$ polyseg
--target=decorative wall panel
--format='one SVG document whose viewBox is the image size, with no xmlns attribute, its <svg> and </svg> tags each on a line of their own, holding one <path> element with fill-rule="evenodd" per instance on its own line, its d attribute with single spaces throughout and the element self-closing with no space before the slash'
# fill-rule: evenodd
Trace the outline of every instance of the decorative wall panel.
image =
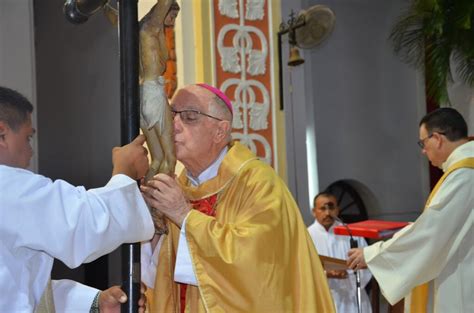
<svg viewBox="0 0 474 313">
<path fill-rule="evenodd" d="M 216 84 L 231 100 L 234 108 L 233 137 L 246 145 L 263 160 L 273 165 L 273 124 L 272 117 L 273 103 L 271 95 L 270 50 L 269 44 L 271 40 L 269 9 L 271 2 L 263 0 L 214 0 L 214 21 L 216 68 Z"/>
</svg>

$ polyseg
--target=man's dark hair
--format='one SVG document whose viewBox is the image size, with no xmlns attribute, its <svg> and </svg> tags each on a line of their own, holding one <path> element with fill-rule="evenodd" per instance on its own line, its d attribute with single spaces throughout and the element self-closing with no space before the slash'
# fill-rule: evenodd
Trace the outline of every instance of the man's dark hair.
<svg viewBox="0 0 474 313">
<path fill-rule="evenodd" d="M 338 201 L 337 196 L 332 193 L 325 190 L 320 192 L 314 197 L 313 202 L 313 206 L 317 205 L 316 204 L 316 200 L 321 196 L 328 197 L 332 197 L 336 199 L 336 203 Z M 338 203 L 335 204 L 338 205 Z"/>
<path fill-rule="evenodd" d="M 434 132 L 438 132 L 443 133 L 447 137 L 449 141 L 455 141 L 467 138 L 467 126 L 466 122 L 460 113 L 456 110 L 452 108 L 439 108 L 429 113 L 422 118 L 418 126 L 424 125 L 429 134 Z"/>
<path fill-rule="evenodd" d="M 22 95 L 18 92 L 9 88 L 0 86 L 0 120 L 6 123 L 12 130 L 17 131 L 21 125 L 27 121 L 28 115 L 30 113 L 33 111 L 33 105 Z"/>
</svg>

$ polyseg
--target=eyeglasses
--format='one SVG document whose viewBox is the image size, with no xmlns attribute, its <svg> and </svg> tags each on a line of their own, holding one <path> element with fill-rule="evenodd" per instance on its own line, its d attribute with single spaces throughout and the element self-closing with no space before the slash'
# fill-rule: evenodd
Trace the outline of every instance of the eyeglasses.
<svg viewBox="0 0 474 313">
<path fill-rule="evenodd" d="M 432 137 L 435 133 L 437 133 L 441 135 L 445 135 L 445 133 L 443 132 L 434 132 L 430 134 L 426 137 L 417 141 L 417 143 L 421 149 L 424 149 L 425 147 L 425 141 Z"/>
<path fill-rule="evenodd" d="M 171 110 L 173 119 L 174 119 L 177 114 L 179 114 L 181 121 L 186 124 L 191 124 L 196 123 L 199 119 L 199 115 L 207 116 L 208 117 L 219 121 L 223 121 L 222 119 L 215 117 L 197 110 L 191 109 L 190 109 L 179 111 L 173 109 Z"/>
</svg>

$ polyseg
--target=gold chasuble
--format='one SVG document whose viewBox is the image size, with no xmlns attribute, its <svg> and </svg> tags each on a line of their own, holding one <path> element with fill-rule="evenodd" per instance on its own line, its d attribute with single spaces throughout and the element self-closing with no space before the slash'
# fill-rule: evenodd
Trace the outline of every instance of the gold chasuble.
<svg viewBox="0 0 474 313">
<path fill-rule="evenodd" d="M 216 195 L 216 201 L 213 205 L 213 217 L 192 209 L 186 220 L 186 236 L 193 265 L 199 287 L 188 285 L 186 289 L 186 303 L 185 312 L 253 312 L 264 313 L 295 312 L 330 313 L 335 311 L 325 275 L 317 253 L 301 217 L 298 207 L 284 183 L 270 166 L 260 160 L 244 146 L 235 141 L 230 147 L 220 166 L 216 177 L 196 187 L 192 186 L 183 172 L 180 176 L 179 181 L 187 197 L 193 202 Z M 174 270 L 180 229 L 169 222 L 170 233 L 163 238 L 160 252 L 154 290 L 148 289 L 147 294 L 151 313 L 167 312 L 180 312 L 180 284 L 174 282 Z"/>
<path fill-rule="evenodd" d="M 428 312 L 428 305 L 430 294 L 429 296 L 430 285 L 429 287 L 430 281 L 414 288 L 410 294 L 405 300 L 409 305 L 409 312 L 412 313 L 424 312 Z M 454 171 L 461 168 L 470 168 L 474 169 L 474 158 L 467 158 L 457 162 L 448 168 L 448 169 L 439 180 L 433 189 L 429 196 L 425 206 L 425 210 L 430 204 L 431 200 L 435 195 L 448 175 Z"/>
</svg>

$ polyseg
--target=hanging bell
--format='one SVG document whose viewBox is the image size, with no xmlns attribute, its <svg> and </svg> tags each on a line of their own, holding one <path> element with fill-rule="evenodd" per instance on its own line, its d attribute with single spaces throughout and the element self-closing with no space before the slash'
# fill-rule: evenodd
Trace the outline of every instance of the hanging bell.
<svg viewBox="0 0 474 313">
<path fill-rule="evenodd" d="M 297 66 L 304 63 L 304 59 L 300 56 L 298 48 L 294 46 L 293 45 L 290 49 L 290 53 L 289 57 L 288 66 Z"/>
</svg>

